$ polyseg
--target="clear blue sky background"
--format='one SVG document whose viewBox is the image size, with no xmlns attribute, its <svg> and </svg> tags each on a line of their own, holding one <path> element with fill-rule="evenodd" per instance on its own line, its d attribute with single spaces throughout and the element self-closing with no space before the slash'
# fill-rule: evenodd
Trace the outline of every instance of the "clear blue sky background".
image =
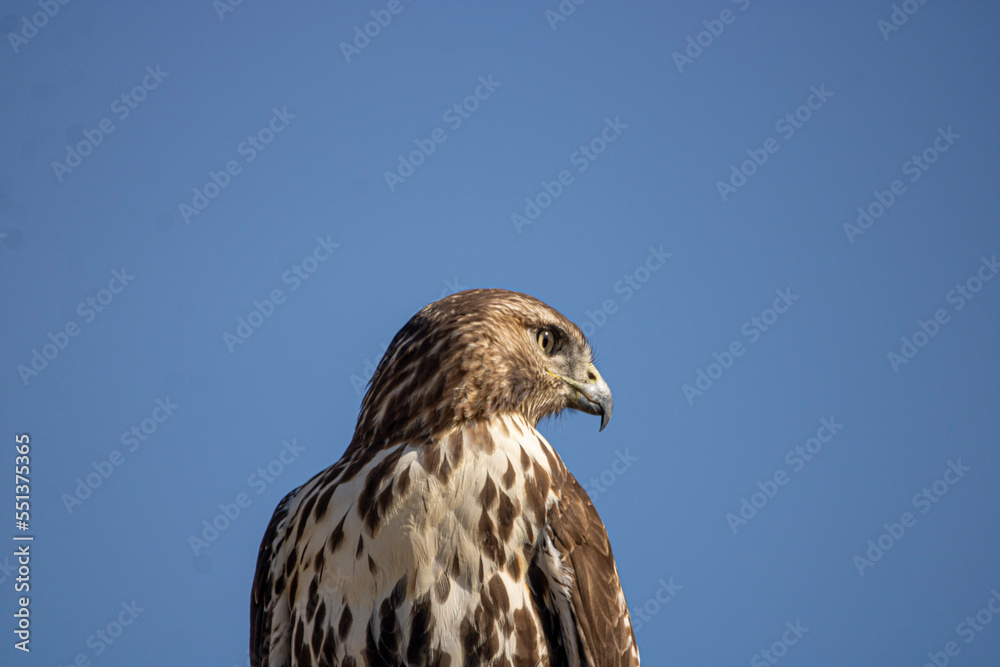
<svg viewBox="0 0 1000 667">
<path fill-rule="evenodd" d="M 582 4 L 557 21 L 558 2 L 489 4 L 387 3 L 243 3 L 221 14 L 213 3 L 67 3 L 48 19 L 35 1 L 11 0 L 0 10 L 0 305 L 2 309 L 0 494 L 1 662 L 6 665 L 150 665 L 245 666 L 250 587 L 259 541 L 278 499 L 340 456 L 352 433 L 363 381 L 398 328 L 419 308 L 455 288 L 497 286 L 532 293 L 587 327 L 617 404 L 611 427 L 599 434 L 595 418 L 573 413 L 542 428 L 592 494 L 611 535 L 646 665 L 922 665 L 934 658 L 963 666 L 996 664 L 1000 652 L 1000 562 L 998 414 L 998 253 L 998 6 L 990 2 L 908 1 L 898 12 L 887 2 L 779 3 L 758 0 Z M 31 436 L 31 654 L 14 650 L 14 436 Z M 260 325 L 234 344 L 240 317 Z"/>
</svg>

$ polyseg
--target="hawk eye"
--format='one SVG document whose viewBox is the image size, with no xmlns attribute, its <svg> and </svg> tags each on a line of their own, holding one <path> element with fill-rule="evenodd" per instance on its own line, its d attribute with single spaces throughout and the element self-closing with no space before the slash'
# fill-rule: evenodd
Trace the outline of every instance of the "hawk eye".
<svg viewBox="0 0 1000 667">
<path fill-rule="evenodd" d="M 551 356 L 555 351 L 557 340 L 555 333 L 551 330 L 547 329 L 543 329 L 538 332 L 537 339 L 538 344 L 544 354 Z"/>
</svg>

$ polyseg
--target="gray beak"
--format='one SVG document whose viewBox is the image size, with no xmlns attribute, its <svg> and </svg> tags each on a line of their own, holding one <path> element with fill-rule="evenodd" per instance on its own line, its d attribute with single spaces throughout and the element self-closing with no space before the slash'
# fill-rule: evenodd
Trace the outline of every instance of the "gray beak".
<svg viewBox="0 0 1000 667">
<path fill-rule="evenodd" d="M 592 363 L 587 370 L 588 382 L 582 382 L 560 375 L 551 373 L 564 381 L 576 390 L 575 401 L 569 406 L 586 413 L 601 416 L 600 431 L 604 429 L 610 420 L 613 410 L 613 399 L 610 389 Z"/>
</svg>

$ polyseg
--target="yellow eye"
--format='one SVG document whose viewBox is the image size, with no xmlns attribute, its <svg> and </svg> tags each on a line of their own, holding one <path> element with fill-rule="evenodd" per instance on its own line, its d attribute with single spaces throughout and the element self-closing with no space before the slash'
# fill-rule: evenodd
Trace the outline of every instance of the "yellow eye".
<svg viewBox="0 0 1000 667">
<path fill-rule="evenodd" d="M 550 330 L 544 329 L 538 332 L 537 341 L 539 346 L 546 355 L 551 355 L 554 351 L 556 343 L 556 339 L 555 334 Z"/>
</svg>

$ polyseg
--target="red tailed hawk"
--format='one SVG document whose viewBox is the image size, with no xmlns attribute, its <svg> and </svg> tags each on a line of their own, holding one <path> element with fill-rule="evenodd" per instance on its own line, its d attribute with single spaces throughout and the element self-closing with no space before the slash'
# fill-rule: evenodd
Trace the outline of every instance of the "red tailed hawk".
<svg viewBox="0 0 1000 667">
<path fill-rule="evenodd" d="M 612 415 L 612 394 L 593 364 L 591 348 L 580 329 L 557 311 L 528 295 L 496 289 L 462 291 L 422 308 L 396 335 L 369 383 L 352 440 L 341 460 L 286 496 L 276 508 L 260 547 L 251 600 L 251 662 L 255 667 L 376 666 L 634 667 L 640 665 L 633 630 L 606 530 L 589 497 L 536 427 L 540 419 L 569 408 L 600 416 L 602 430 Z"/>
</svg>

